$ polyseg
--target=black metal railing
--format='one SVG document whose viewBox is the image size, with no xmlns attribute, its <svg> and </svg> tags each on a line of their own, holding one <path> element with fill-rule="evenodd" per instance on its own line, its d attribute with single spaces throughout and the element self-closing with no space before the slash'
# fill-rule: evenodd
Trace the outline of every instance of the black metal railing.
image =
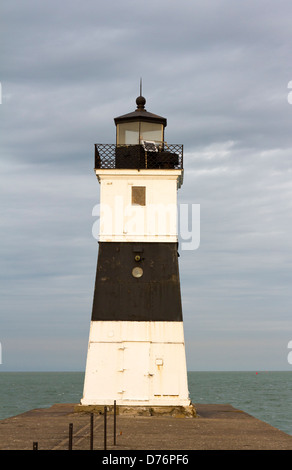
<svg viewBox="0 0 292 470">
<path fill-rule="evenodd" d="M 147 142 L 142 145 L 126 145 L 104 144 L 95 144 L 95 169 L 183 169 L 183 145 L 179 144 L 164 144 L 159 146 L 147 145 Z"/>
</svg>

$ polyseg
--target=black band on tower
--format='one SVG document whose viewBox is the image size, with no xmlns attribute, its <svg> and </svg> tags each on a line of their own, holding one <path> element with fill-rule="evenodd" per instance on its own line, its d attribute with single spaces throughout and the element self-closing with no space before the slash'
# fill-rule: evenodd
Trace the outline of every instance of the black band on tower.
<svg viewBox="0 0 292 470">
<path fill-rule="evenodd" d="M 92 321 L 182 321 L 182 310 L 178 262 L 177 243 L 157 243 L 99 242 L 99 248 L 97 268 L 92 314 Z"/>
</svg>

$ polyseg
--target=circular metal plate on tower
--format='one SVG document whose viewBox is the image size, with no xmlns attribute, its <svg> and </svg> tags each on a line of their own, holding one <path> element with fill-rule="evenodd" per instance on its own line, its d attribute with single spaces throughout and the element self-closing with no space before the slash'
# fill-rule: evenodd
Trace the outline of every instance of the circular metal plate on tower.
<svg viewBox="0 0 292 470">
<path fill-rule="evenodd" d="M 135 267 L 132 269 L 132 273 L 133 277 L 138 278 L 140 278 L 143 274 L 143 269 L 140 267 Z"/>
</svg>

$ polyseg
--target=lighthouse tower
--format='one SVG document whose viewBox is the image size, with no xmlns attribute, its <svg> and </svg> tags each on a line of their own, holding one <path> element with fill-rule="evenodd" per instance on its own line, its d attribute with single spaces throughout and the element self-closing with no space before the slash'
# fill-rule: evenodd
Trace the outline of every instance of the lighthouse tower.
<svg viewBox="0 0 292 470">
<path fill-rule="evenodd" d="M 100 221 L 98 258 L 83 395 L 80 403 L 81 407 L 112 405 L 115 401 L 120 410 L 144 408 L 162 410 L 178 409 L 193 413 L 188 391 L 178 260 L 177 211 L 177 192 L 183 181 L 183 145 L 167 144 L 165 138 L 166 119 L 145 110 L 146 99 L 140 95 L 136 100 L 137 110 L 114 119 L 116 127 L 116 144 L 95 144 L 95 172 L 100 185 Z"/>
</svg>

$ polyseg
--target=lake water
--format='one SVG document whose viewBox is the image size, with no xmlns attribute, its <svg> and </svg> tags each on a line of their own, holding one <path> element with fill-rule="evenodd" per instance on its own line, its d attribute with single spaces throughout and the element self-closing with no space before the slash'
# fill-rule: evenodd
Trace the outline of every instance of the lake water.
<svg viewBox="0 0 292 470">
<path fill-rule="evenodd" d="M 292 372 L 267 372 L 188 372 L 188 378 L 190 397 L 193 403 L 220 404 L 229 404 L 254 416 L 291 435 L 292 435 Z M 84 372 L 0 372 L 0 419 L 13 416 L 35 408 L 49 407 L 55 403 L 79 403 L 82 396 L 84 376 Z"/>
</svg>

